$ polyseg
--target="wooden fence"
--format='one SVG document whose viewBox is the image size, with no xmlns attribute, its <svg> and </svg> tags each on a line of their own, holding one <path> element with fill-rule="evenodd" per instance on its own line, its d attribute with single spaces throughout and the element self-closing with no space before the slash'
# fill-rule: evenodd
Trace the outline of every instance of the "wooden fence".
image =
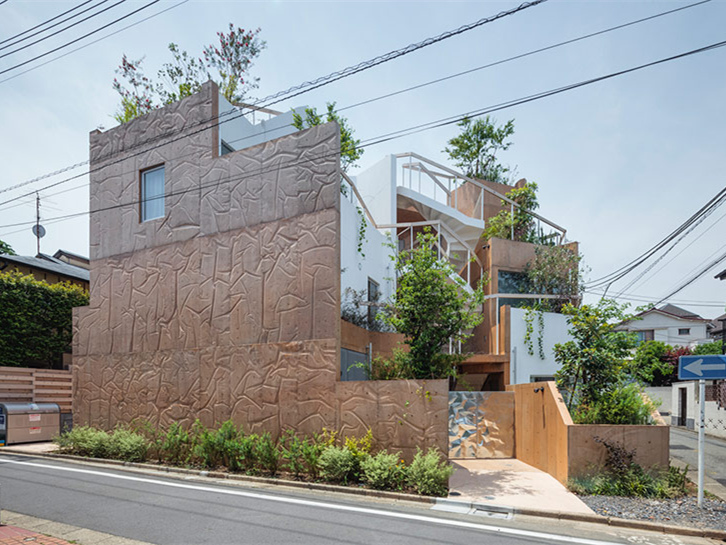
<svg viewBox="0 0 726 545">
<path fill-rule="evenodd" d="M 620 442 L 627 449 L 636 451 L 635 461 L 646 468 L 667 467 L 669 459 L 669 427 L 664 425 L 635 426 L 631 425 L 584 425 L 574 424 L 554 382 L 509 385 L 508 390 L 515 392 L 515 456 L 524 462 L 548 473 L 565 484 L 569 478 L 581 476 L 604 464 L 606 457 L 606 448 L 594 439 L 599 438 Z"/>
<path fill-rule="evenodd" d="M 14 367 L 0 367 L 0 402 L 19 402 L 23 403 L 32 402 L 38 403 L 45 402 L 56 403 L 60 406 L 61 412 L 72 412 L 73 386 L 72 374 L 70 371 L 22 368 Z"/>
</svg>

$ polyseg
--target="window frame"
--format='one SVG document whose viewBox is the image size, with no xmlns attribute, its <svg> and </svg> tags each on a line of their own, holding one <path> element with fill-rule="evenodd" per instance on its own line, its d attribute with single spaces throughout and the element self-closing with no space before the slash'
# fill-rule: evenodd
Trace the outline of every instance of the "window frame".
<svg viewBox="0 0 726 545">
<path fill-rule="evenodd" d="M 684 335 L 688 335 L 692 334 L 690 332 L 691 328 L 679 328 L 678 330 L 678 334 L 679 336 Z"/>
<path fill-rule="evenodd" d="M 161 163 L 141 170 L 139 172 L 139 223 L 144 223 L 158 219 L 164 218 L 166 214 L 165 204 L 166 190 L 165 164 Z M 160 170 L 163 172 L 163 195 L 161 198 L 162 203 L 161 204 L 162 211 L 161 215 L 150 217 L 145 217 L 146 211 L 147 199 L 145 195 L 145 178 L 147 174 Z"/>
</svg>

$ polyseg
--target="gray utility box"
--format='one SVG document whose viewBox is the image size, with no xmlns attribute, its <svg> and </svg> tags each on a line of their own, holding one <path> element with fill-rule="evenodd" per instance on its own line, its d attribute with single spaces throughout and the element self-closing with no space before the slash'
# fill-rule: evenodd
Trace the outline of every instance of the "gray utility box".
<svg viewBox="0 0 726 545">
<path fill-rule="evenodd" d="M 0 446 L 5 446 L 22 443 L 49 441 L 60 433 L 60 408 L 58 404 L 52 403 L 0 403 Z"/>
</svg>

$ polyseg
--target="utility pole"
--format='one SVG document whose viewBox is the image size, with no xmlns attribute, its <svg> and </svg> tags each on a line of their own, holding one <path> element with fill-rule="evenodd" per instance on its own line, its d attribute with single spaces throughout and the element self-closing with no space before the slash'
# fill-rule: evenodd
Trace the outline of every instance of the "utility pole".
<svg viewBox="0 0 726 545">
<path fill-rule="evenodd" d="M 36 255 L 40 255 L 40 237 L 41 239 L 40 230 L 40 199 L 39 194 L 40 193 L 36 192 L 36 229 L 35 231 L 37 243 L 37 251 Z"/>
</svg>

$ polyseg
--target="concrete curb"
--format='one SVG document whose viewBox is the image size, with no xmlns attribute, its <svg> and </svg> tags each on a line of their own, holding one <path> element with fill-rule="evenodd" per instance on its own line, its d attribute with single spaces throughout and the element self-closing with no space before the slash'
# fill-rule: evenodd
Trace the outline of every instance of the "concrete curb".
<svg viewBox="0 0 726 545">
<path fill-rule="evenodd" d="M 686 527 L 645 521 L 607 517 L 601 515 L 574 513 L 527 508 L 510 507 L 499 505 L 471 502 L 440 498 L 436 498 L 435 503 L 442 506 L 457 507 L 461 510 L 482 511 L 493 513 L 509 513 L 513 515 L 518 515 L 601 524 L 615 527 L 635 529 L 674 535 L 711 538 L 726 541 L 726 531 Z"/>
<path fill-rule="evenodd" d="M 353 494 L 362 496 L 402 501 L 409 501 L 428 504 L 433 504 L 438 498 L 418 495 L 344 486 L 331 484 L 289 480 L 280 478 L 259 477 L 247 475 L 213 471 L 182 468 L 145 463 L 137 463 L 53 453 L 28 453 L 20 449 L 13 449 L 13 447 L 3 447 L 0 451 L 0 455 L 9 454 L 101 464 L 117 466 L 134 469 L 151 470 L 167 473 L 205 477 L 235 481 L 285 486 L 303 489 Z"/>
<path fill-rule="evenodd" d="M 0 455 L 7 454 L 82 462 L 93 464 L 101 464 L 117 466 L 132 470 L 152 470 L 171 474 L 192 475 L 252 483 L 278 485 L 311 490 L 345 493 L 376 498 L 414 502 L 441 506 L 474 512 L 478 511 L 515 516 L 519 515 L 600 524 L 616 527 L 642 530 L 666 534 L 699 537 L 721 540 L 726 542 L 726 531 L 694 528 L 643 521 L 576 513 L 516 507 L 465 501 L 446 498 L 440 498 L 335 485 L 288 480 L 173 467 L 144 463 L 137 463 L 50 453 L 29 453 L 9 447 L 5 447 L 0 450 Z"/>
</svg>

